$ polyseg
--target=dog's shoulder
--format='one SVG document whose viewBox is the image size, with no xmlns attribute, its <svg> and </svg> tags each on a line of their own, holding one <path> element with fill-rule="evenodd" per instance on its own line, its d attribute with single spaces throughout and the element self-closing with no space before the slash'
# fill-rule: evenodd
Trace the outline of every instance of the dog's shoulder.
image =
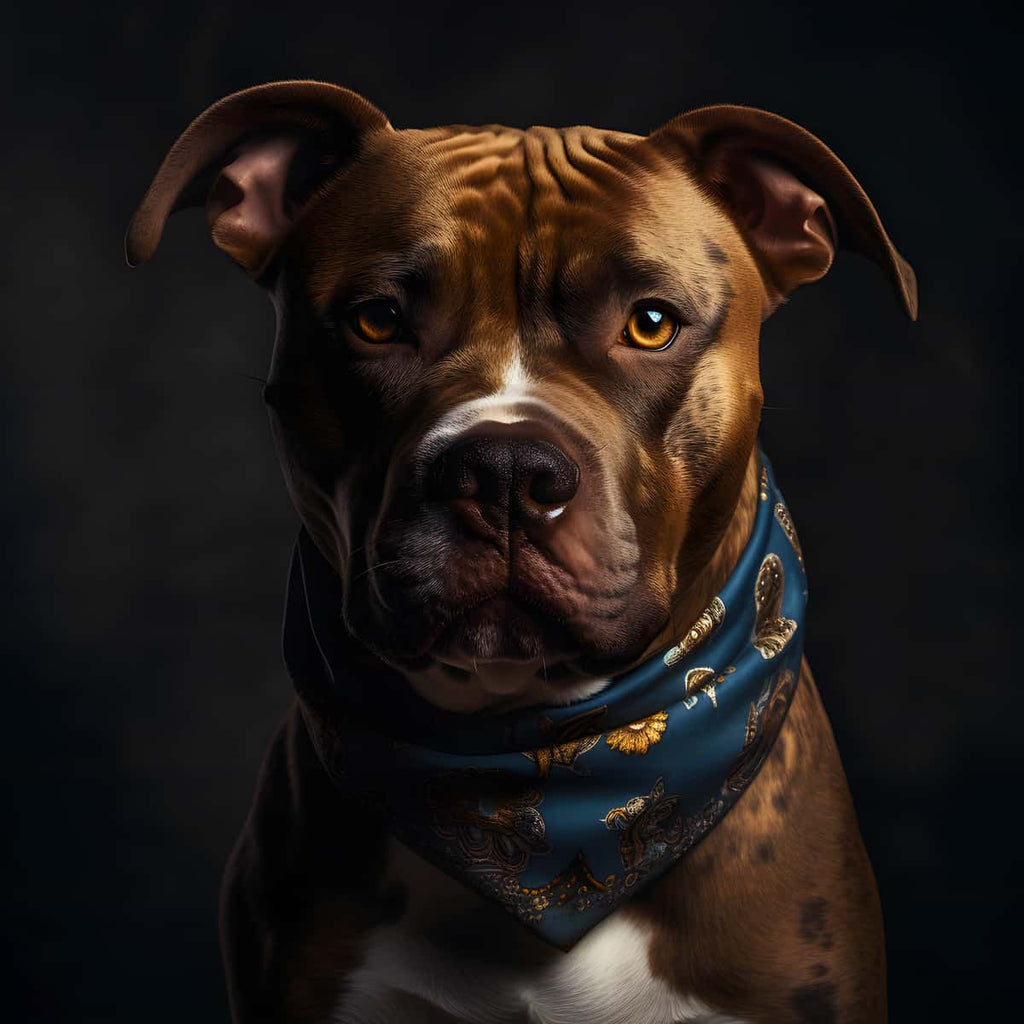
<svg viewBox="0 0 1024 1024">
<path fill-rule="evenodd" d="M 396 893 L 383 883 L 387 841 L 382 822 L 357 801 L 348 799 L 330 780 L 318 759 L 297 702 L 276 734 L 264 760 L 250 812 L 226 868 L 221 894 L 221 938 L 234 1019 L 328 1020 L 342 979 L 362 960 L 364 937 L 373 927 L 394 918 Z"/>
<path fill-rule="evenodd" d="M 669 872 L 637 895 L 625 912 L 653 935 L 650 964 L 653 974 L 675 988 L 696 992 L 709 1003 L 743 1013 L 743 1007 L 756 1007 L 755 1019 L 789 1023 L 809 1020 L 885 1021 L 885 991 L 874 984 L 884 960 L 882 919 L 877 894 L 836 745 L 819 692 L 805 659 L 782 729 L 753 781 L 729 814 Z"/>
</svg>

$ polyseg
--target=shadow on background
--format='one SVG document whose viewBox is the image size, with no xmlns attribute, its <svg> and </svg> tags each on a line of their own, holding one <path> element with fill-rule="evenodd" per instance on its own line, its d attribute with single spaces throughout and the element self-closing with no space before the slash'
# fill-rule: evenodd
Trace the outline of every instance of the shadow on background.
<svg viewBox="0 0 1024 1024">
<path fill-rule="evenodd" d="M 839 741 L 886 908 L 893 1021 L 975 1019 L 1014 1004 L 1021 887 L 1014 848 L 1020 791 L 1017 550 L 1019 344 L 1010 323 L 1021 231 L 1010 188 L 1019 171 L 1001 146 L 1010 120 L 1013 33 L 978 5 L 950 20 L 891 4 L 822 9 L 798 4 L 520 4 L 502 14 L 471 3 L 434 3 L 411 15 L 395 8 L 182 2 L 164 10 L 117 2 L 96 7 L 20 5 L 0 44 L 9 78 L 4 163 L 2 388 L 4 589 L 4 812 L 6 1020 L 212 1022 L 227 1019 L 216 941 L 216 896 L 221 868 L 246 812 L 262 751 L 291 697 L 277 646 L 286 566 L 296 526 L 272 453 L 258 382 L 268 366 L 273 326 L 268 301 L 208 243 L 198 212 L 176 217 L 152 266 L 132 274 L 122 264 L 121 232 L 164 152 L 191 117 L 226 92 L 278 77 L 321 77 L 362 91 L 401 127 L 453 122 L 588 123 L 643 133 L 688 107 L 719 101 L 744 102 L 783 113 L 817 133 L 853 168 L 921 282 L 922 319 L 908 323 L 876 267 L 843 255 L 826 281 L 802 292 L 765 327 L 763 439 L 800 529 L 812 586 L 806 647 Z"/>
</svg>

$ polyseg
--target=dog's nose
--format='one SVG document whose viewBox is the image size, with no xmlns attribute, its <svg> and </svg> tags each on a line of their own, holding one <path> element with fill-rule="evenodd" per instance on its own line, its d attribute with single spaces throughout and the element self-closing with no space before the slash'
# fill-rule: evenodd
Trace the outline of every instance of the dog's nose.
<svg viewBox="0 0 1024 1024">
<path fill-rule="evenodd" d="M 490 523 L 496 514 L 506 518 L 510 526 L 542 522 L 557 518 L 576 494 L 579 484 L 579 466 L 555 444 L 543 440 L 505 436 L 476 436 L 457 441 L 438 455 L 430 469 L 430 498 L 455 506 L 476 505 Z"/>
</svg>

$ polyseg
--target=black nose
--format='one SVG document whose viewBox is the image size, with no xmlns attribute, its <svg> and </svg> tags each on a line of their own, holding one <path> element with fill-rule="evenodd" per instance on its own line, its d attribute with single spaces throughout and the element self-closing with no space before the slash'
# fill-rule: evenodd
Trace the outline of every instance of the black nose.
<svg viewBox="0 0 1024 1024">
<path fill-rule="evenodd" d="M 448 503 L 474 503 L 492 524 L 496 514 L 506 518 L 510 526 L 554 519 L 576 494 L 579 482 L 579 469 L 576 463 L 557 446 L 545 441 L 516 437 L 494 436 L 476 436 L 456 442 L 438 455 L 431 467 L 429 489 L 432 500 Z"/>
</svg>

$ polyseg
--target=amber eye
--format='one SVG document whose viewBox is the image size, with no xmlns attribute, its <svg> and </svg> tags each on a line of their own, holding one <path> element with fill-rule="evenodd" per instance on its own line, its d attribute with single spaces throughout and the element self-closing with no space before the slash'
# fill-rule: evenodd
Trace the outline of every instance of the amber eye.
<svg viewBox="0 0 1024 1024">
<path fill-rule="evenodd" d="M 395 340 L 400 335 L 402 324 L 401 314 L 396 304 L 389 300 L 379 299 L 362 303 L 353 309 L 350 318 L 352 329 L 364 340 L 371 343 L 380 344 Z"/>
<path fill-rule="evenodd" d="M 657 308 L 648 306 L 636 309 L 630 316 L 624 329 L 624 338 L 630 344 L 643 349 L 661 349 L 666 347 L 674 340 L 679 328 L 679 323 L 669 313 Z"/>
</svg>

